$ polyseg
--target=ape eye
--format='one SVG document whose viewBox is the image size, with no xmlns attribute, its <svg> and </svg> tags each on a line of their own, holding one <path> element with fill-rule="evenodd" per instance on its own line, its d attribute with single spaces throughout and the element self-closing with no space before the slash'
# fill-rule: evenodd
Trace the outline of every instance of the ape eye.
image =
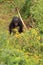
<svg viewBox="0 0 43 65">
<path fill-rule="evenodd" d="M 18 18 L 15 18 L 15 21 L 18 21 Z"/>
<path fill-rule="evenodd" d="M 16 20 L 18 20 L 17 18 Z"/>
</svg>

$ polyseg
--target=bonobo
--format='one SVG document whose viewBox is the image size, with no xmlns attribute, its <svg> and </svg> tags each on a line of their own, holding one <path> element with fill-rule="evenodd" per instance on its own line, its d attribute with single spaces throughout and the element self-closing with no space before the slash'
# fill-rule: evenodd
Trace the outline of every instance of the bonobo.
<svg viewBox="0 0 43 65">
<path fill-rule="evenodd" d="M 19 26 L 18 32 L 21 33 L 23 32 L 23 26 L 22 22 L 19 17 L 13 17 L 13 18 L 10 24 L 9 25 L 9 31 L 11 35 L 13 29 Z"/>
</svg>

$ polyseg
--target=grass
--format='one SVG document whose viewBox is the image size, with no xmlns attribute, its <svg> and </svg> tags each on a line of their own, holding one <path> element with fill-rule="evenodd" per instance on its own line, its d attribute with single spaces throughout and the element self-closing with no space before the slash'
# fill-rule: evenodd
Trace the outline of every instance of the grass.
<svg viewBox="0 0 43 65">
<path fill-rule="evenodd" d="M 17 31 L 14 35 L 12 32 L 12 35 L 9 35 L 8 26 L 12 18 L 15 14 L 16 13 L 12 12 L 11 7 L 7 4 L 3 3 L 5 4 L 0 4 L 0 8 L 1 6 L 0 11 L 0 64 L 5 65 L 43 65 L 43 43 L 41 41 L 41 37 L 39 32 L 38 29 L 35 29 L 33 28 L 25 31 L 21 34 L 20 35 Z M 7 5 L 7 6 L 6 7 L 6 5 Z M 8 9 L 8 7 L 9 7 L 9 8 Z M 12 9 L 13 9 L 13 8 L 12 7 Z"/>
</svg>

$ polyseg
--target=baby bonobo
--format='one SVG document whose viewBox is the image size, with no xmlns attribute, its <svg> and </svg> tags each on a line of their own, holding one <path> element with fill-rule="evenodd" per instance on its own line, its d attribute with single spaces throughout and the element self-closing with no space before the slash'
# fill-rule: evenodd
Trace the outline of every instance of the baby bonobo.
<svg viewBox="0 0 43 65">
<path fill-rule="evenodd" d="M 23 32 L 23 26 L 22 22 L 19 17 L 13 17 L 13 18 L 10 24 L 9 25 L 9 31 L 11 35 L 13 29 L 17 27 L 19 27 L 18 32 L 21 33 Z"/>
</svg>

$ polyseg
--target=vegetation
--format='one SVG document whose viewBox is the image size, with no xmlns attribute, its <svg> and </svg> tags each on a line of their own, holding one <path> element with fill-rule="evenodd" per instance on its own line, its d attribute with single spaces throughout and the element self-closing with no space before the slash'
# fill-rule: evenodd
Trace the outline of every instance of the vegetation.
<svg viewBox="0 0 43 65">
<path fill-rule="evenodd" d="M 17 4 L 20 10 L 21 16 L 22 14 L 23 19 L 27 20 L 28 19 L 28 15 L 29 17 L 31 13 L 32 16 L 34 20 L 35 18 L 34 24 L 35 22 L 35 27 L 31 28 L 30 28 L 22 33 L 20 35 L 16 29 L 15 28 L 16 33 L 12 33 L 12 35 L 9 35 L 8 27 L 11 20 L 13 16 L 18 16 L 17 12 L 16 14 L 14 10 L 15 6 L 11 4 L 13 3 L 10 2 L 10 0 L 4 0 L 0 0 L 0 64 L 3 65 L 43 65 L 43 18 L 42 20 L 43 14 L 42 15 L 43 11 L 43 2 L 42 4 L 43 1 L 41 0 L 11 0 L 12 1 L 16 3 L 16 6 Z"/>
<path fill-rule="evenodd" d="M 41 0 L 36 1 L 38 0 L 34 0 L 31 5 L 32 5 L 30 9 L 32 15 L 35 20 L 35 22 L 37 26 L 35 27 L 38 27 L 41 33 L 43 33 L 43 13 L 42 15 L 43 11 L 43 4 L 42 3 L 43 1 Z"/>
</svg>

